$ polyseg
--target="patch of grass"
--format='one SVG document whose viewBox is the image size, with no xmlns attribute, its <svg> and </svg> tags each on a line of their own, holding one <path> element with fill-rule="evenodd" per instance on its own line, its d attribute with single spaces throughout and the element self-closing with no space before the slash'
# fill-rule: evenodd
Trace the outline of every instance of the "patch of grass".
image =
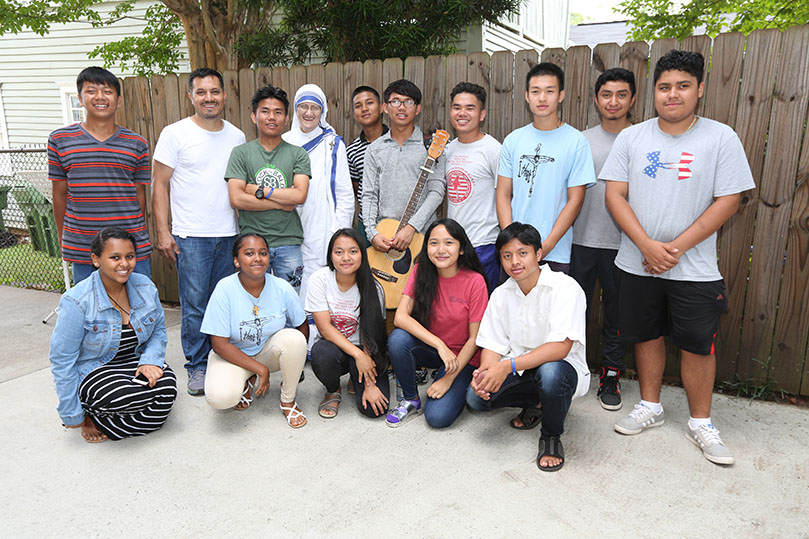
<svg viewBox="0 0 809 539">
<path fill-rule="evenodd" d="M 734 381 L 727 381 L 720 383 L 717 389 L 722 393 L 736 396 L 749 398 L 751 400 L 782 401 L 786 399 L 789 395 L 785 390 L 781 388 L 777 381 L 773 380 L 764 381 L 752 378 L 742 379 L 736 373 Z M 771 358 L 766 361 L 761 361 L 755 358 L 750 358 L 755 362 L 762 366 L 765 372 L 768 372 Z"/>
<path fill-rule="evenodd" d="M 64 286 L 61 259 L 50 256 L 46 253 L 34 250 L 31 244 L 23 243 L 12 247 L 0 249 L 0 284 L 26 288 L 31 288 L 49 291 L 64 291 Z"/>
</svg>

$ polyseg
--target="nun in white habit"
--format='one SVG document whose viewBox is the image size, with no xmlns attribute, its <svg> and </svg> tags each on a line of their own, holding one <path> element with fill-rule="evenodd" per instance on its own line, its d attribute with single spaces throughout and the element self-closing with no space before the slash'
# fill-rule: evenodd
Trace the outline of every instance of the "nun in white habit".
<svg viewBox="0 0 809 539">
<path fill-rule="evenodd" d="M 306 201 L 296 208 L 301 218 L 304 237 L 301 249 L 304 266 L 299 296 L 305 301 L 309 278 L 313 272 L 326 265 L 327 247 L 332 234 L 338 229 L 352 226 L 354 210 L 354 195 L 349 173 L 344 141 L 326 121 L 328 109 L 327 101 L 321 88 L 314 84 L 306 84 L 297 91 L 294 100 L 294 113 L 291 130 L 283 134 L 282 138 L 288 143 L 302 147 L 309 153 L 312 175 Z"/>
</svg>

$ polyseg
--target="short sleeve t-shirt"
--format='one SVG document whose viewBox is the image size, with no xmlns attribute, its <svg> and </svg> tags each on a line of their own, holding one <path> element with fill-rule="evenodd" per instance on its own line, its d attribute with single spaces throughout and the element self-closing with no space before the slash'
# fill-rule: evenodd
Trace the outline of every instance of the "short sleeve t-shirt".
<svg viewBox="0 0 809 539">
<path fill-rule="evenodd" d="M 573 244 L 594 248 L 617 250 L 620 244 L 621 231 L 606 208 L 605 198 L 606 188 L 606 181 L 598 179 L 596 184 L 587 189 L 581 211 L 573 225 Z M 599 125 L 587 130 L 582 133 L 589 142 L 591 147 L 596 175 L 601 171 L 618 134 L 607 132 Z"/>
<path fill-rule="evenodd" d="M 548 342 L 562 342 L 569 338 L 573 344 L 567 356 L 562 359 L 575 368 L 578 378 L 574 398 L 586 395 L 590 384 L 590 374 L 586 361 L 586 317 L 585 294 L 574 279 L 560 272 L 555 272 L 543 264 L 537 284 L 526 296 L 514 279 L 510 278 L 493 292 L 479 329 L 476 344 L 505 357 L 515 357 L 527 353 Z"/>
<path fill-rule="evenodd" d="M 359 347 L 362 343 L 360 328 L 360 293 L 356 284 L 346 291 L 341 291 L 337 283 L 335 272 L 327 267 L 316 270 L 310 277 L 305 305 L 305 310 L 310 313 L 326 311 L 330 313 L 331 324 L 337 329 L 353 344 Z M 385 313 L 384 308 L 385 304 L 383 288 L 374 280 L 377 290 L 383 318 Z M 321 339 L 323 335 L 318 335 L 317 340 Z"/>
<path fill-rule="evenodd" d="M 49 179 L 54 182 L 67 182 L 67 197 L 61 242 L 64 261 L 90 264 L 90 245 L 96 233 L 105 227 L 120 227 L 132 233 L 136 240 L 136 259 L 140 261 L 148 259 L 152 249 L 143 213 L 138 201 L 136 185 L 150 185 L 149 149 L 146 140 L 138 134 L 119 126 L 113 135 L 104 141 L 98 141 L 78 123 L 55 130 L 48 139 Z"/>
<path fill-rule="evenodd" d="M 294 174 L 304 174 L 311 177 L 309 156 L 304 149 L 281 140 L 278 146 L 271 151 L 266 151 L 257 139 L 236 147 L 232 150 L 225 174 L 225 179 L 240 179 L 249 184 L 255 184 L 266 189 L 273 188 L 292 188 Z M 287 245 L 300 245 L 303 240 L 303 231 L 298 211 L 273 210 L 255 211 L 239 210 L 239 232 L 243 234 L 248 233 L 255 233 L 264 237 L 270 247 L 277 247 Z"/>
<path fill-rule="evenodd" d="M 537 130 L 531 123 L 508 134 L 504 142 L 499 163 L 499 175 L 512 179 L 512 220 L 533 225 L 540 233 L 543 239 L 549 235 L 558 217 L 568 200 L 567 189 L 578 186 L 587 186 L 595 183 L 594 165 L 588 141 L 579 131 L 567 124 L 550 131 Z M 544 256 L 545 260 L 569 264 L 573 233 L 569 228 L 551 251 Z"/>
<path fill-rule="evenodd" d="M 154 150 L 154 160 L 172 168 L 170 200 L 172 223 L 172 233 L 177 236 L 214 237 L 232 236 L 238 233 L 236 213 L 229 201 L 227 186 L 223 181 L 228 160 L 232 149 L 245 142 L 244 133 L 226 120 L 220 131 L 210 131 L 202 128 L 189 117 L 164 127 Z"/>
<path fill-rule="evenodd" d="M 297 327 L 305 322 L 306 316 L 297 294 L 285 280 L 266 274 L 265 285 L 259 297 L 255 298 L 243 288 L 236 273 L 220 280 L 213 291 L 205 312 L 201 327 L 201 332 L 210 335 L 228 338 L 230 343 L 249 356 L 254 356 L 259 353 L 269 338 L 284 327 Z"/>
<path fill-rule="evenodd" d="M 452 278 L 439 277 L 438 290 L 432 308 L 429 331 L 441 339 L 455 354 L 459 353 L 469 338 L 469 324 L 481 321 L 488 302 L 488 292 L 484 277 L 476 272 L 463 268 Z M 415 286 L 418 264 L 413 269 L 403 292 L 404 295 L 414 298 L 416 293 Z M 480 365 L 480 349 L 470 360 L 469 364 L 475 367 Z"/>
<path fill-rule="evenodd" d="M 501 146 L 499 142 L 487 133 L 482 139 L 471 143 L 461 143 L 457 138 L 450 142 L 445 152 L 448 206 L 447 215 L 462 225 L 474 247 L 495 243 L 499 230 L 496 209 L 496 183 Z"/>
<path fill-rule="evenodd" d="M 735 132 L 725 124 L 700 117 L 696 124 L 683 134 L 675 136 L 664 133 L 654 118 L 623 130 L 616 139 L 614 146 L 600 174 L 605 181 L 628 182 L 628 202 L 644 231 L 653 240 L 667 242 L 674 240 L 693 223 L 713 202 L 715 197 L 731 195 L 754 188 L 754 182 L 742 144 Z M 680 256 L 679 263 L 670 270 L 654 277 L 682 281 L 714 281 L 722 278 L 717 265 L 716 232 Z M 620 269 L 639 276 L 652 276 L 644 271 L 641 252 L 626 234 L 622 234 L 620 246 L 615 262 Z"/>
</svg>

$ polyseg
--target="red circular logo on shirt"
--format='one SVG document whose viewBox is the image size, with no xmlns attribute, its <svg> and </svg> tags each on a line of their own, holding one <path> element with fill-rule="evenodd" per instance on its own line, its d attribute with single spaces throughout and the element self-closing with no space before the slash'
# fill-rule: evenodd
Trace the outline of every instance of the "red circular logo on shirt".
<svg viewBox="0 0 809 539">
<path fill-rule="evenodd" d="M 350 338 L 357 330 L 359 325 L 358 320 L 350 316 L 341 314 L 332 314 L 330 318 L 332 325 L 340 331 L 346 338 Z"/>
<path fill-rule="evenodd" d="M 463 169 L 451 169 L 447 175 L 447 184 L 448 198 L 450 202 L 457 204 L 464 202 L 471 195 L 472 189 L 472 181 Z"/>
</svg>

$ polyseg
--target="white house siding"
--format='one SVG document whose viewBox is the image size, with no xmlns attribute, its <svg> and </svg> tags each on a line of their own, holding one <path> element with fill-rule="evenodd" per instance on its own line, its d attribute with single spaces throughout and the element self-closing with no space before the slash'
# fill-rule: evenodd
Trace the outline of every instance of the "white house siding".
<svg viewBox="0 0 809 539">
<path fill-rule="evenodd" d="M 44 145 L 50 132 L 65 124 L 60 86 L 66 86 L 75 90 L 75 80 L 78 73 L 85 67 L 104 64 L 101 59 L 89 59 L 87 55 L 98 45 L 141 33 L 145 25 L 142 20 L 124 19 L 111 26 L 96 29 L 85 23 L 76 23 L 53 25 L 49 34 L 41 37 L 29 31 L 0 36 L 0 90 L 8 136 L 8 146 L 13 147 Z M 133 15 L 142 15 L 153 1 L 137 1 Z M 116 2 L 106 2 L 99 5 L 98 10 L 104 12 L 110 11 Z M 133 75 L 130 71 L 125 72 L 116 67 L 111 67 L 110 71 L 120 77 Z M 181 72 L 189 71 L 188 63 L 184 60 L 179 67 Z"/>
</svg>

